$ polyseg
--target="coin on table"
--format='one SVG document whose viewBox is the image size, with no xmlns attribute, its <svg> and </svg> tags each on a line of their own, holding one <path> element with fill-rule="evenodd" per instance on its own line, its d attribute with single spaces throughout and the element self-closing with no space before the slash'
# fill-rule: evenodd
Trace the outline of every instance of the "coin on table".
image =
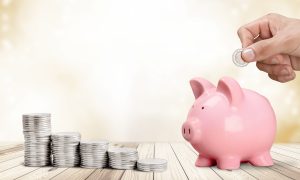
<svg viewBox="0 0 300 180">
<path fill-rule="evenodd" d="M 52 148 L 53 160 L 53 166 L 60 167 L 71 167 L 78 166 L 80 163 L 80 152 L 79 145 L 81 137 L 81 134 L 77 132 L 61 132 L 59 133 L 54 133 L 51 135 L 52 145 L 51 150 Z"/>
<path fill-rule="evenodd" d="M 138 159 L 138 152 L 136 149 L 132 148 L 123 148 L 113 147 L 109 149 L 108 148 L 108 153 L 109 159 L 108 157 L 109 165 L 109 166 L 115 169 L 133 169 L 136 167 L 136 163 Z"/>
<path fill-rule="evenodd" d="M 158 158 L 148 158 L 144 159 L 141 159 L 137 161 L 137 166 L 138 170 L 143 171 L 159 171 L 161 172 L 166 170 L 167 168 L 167 160 Z"/>
<path fill-rule="evenodd" d="M 249 64 L 242 59 L 242 55 L 243 49 L 238 49 L 236 50 L 235 50 L 232 56 L 232 60 L 235 65 L 239 67 L 244 67 L 248 65 Z"/>
<path fill-rule="evenodd" d="M 25 139 L 24 146 L 24 165 L 27 166 L 46 166 L 51 164 L 51 143 L 50 139 L 51 129 L 51 114 L 47 113 L 34 113 L 30 114 L 24 114 L 22 117 L 23 127 L 24 141 Z"/>
<path fill-rule="evenodd" d="M 107 152 L 108 148 L 109 142 L 105 140 L 89 141 L 85 140 L 80 142 L 80 148 L 81 164 L 80 166 L 84 168 L 103 168 L 107 166 L 108 158 Z"/>
</svg>

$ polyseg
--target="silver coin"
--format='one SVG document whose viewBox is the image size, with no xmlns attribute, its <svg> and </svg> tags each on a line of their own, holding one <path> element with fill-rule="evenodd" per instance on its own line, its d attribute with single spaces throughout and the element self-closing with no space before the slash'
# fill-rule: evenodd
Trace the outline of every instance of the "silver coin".
<svg viewBox="0 0 300 180">
<path fill-rule="evenodd" d="M 109 160 L 108 158 L 109 166 L 116 169 L 133 169 L 136 167 L 136 163 L 138 159 L 138 153 L 136 149 L 132 148 L 126 148 L 110 147 L 108 150 L 108 154 Z"/>
<path fill-rule="evenodd" d="M 48 114 L 40 113 L 35 113 L 33 114 L 24 114 L 22 117 L 23 127 L 24 141 L 25 139 L 24 146 L 24 165 L 27 166 L 45 166 L 50 164 L 51 162 L 51 141 L 50 137 L 51 133 L 51 115 L 47 113 Z"/>
<path fill-rule="evenodd" d="M 100 164 L 107 163 L 107 160 L 85 160 L 81 159 L 81 163 L 84 164 L 92 164 L 92 163 L 96 164 L 97 162 L 97 164 L 102 163 Z"/>
<path fill-rule="evenodd" d="M 86 141 L 86 140 L 80 142 L 80 147 L 81 165 L 79 166 L 86 168 L 92 168 L 90 167 L 99 168 L 106 167 L 108 163 L 108 156 L 107 151 L 109 142 L 105 140 L 95 141 Z"/>
<path fill-rule="evenodd" d="M 99 160 L 89 159 L 90 160 L 86 159 L 81 159 L 81 162 L 84 163 L 100 163 L 108 161 L 105 159 L 100 159 L 102 160 L 98 159 Z"/>
<path fill-rule="evenodd" d="M 128 170 L 132 170 L 136 168 L 133 166 L 126 166 L 128 167 L 124 166 L 110 166 L 115 169 Z"/>
<path fill-rule="evenodd" d="M 81 136 L 80 133 L 76 132 L 61 132 L 59 133 L 53 133 L 51 136 L 52 144 L 53 162 L 53 166 L 58 167 L 74 167 L 79 165 L 80 163 L 80 157 L 79 144 Z"/>
<path fill-rule="evenodd" d="M 101 155 L 99 154 L 104 155 L 108 155 L 106 150 L 99 150 L 95 151 L 97 150 L 93 151 L 89 151 L 80 149 L 81 154 L 94 154 Z"/>
<path fill-rule="evenodd" d="M 248 63 L 243 60 L 242 57 L 242 53 L 243 49 L 238 49 L 236 50 L 235 50 L 232 56 L 232 60 L 235 65 L 239 67 L 244 67 L 248 65 Z"/>
<path fill-rule="evenodd" d="M 163 171 L 167 169 L 167 160 L 158 158 L 148 158 L 144 159 L 139 159 L 137 162 L 137 166 L 138 170 L 143 171 Z"/>
<path fill-rule="evenodd" d="M 24 135 L 28 137 L 28 136 L 39 137 L 45 137 L 50 136 L 51 133 L 50 130 L 49 131 L 45 131 L 31 132 L 23 132 Z"/>
<path fill-rule="evenodd" d="M 80 154 L 81 158 L 84 159 L 93 159 L 97 160 L 100 159 L 107 159 L 107 157 L 106 156 L 102 156 L 90 155 L 84 155 Z"/>
<path fill-rule="evenodd" d="M 84 140 L 80 142 L 82 145 L 108 145 L 109 143 L 109 141 L 105 140 Z"/>
<path fill-rule="evenodd" d="M 68 138 L 77 137 L 81 137 L 81 134 L 78 132 L 60 132 L 56 133 L 53 133 L 52 136 L 54 137 L 61 138 L 65 138 L 63 137 Z"/>
<path fill-rule="evenodd" d="M 23 117 L 51 117 L 51 114 L 49 113 L 29 113 L 27 114 L 23 114 Z"/>
<path fill-rule="evenodd" d="M 104 155 L 98 156 L 96 154 L 86 155 L 80 154 L 81 158 L 84 159 L 90 159 L 88 158 L 95 159 L 102 159 L 107 158 L 109 157 Z"/>
<path fill-rule="evenodd" d="M 106 165 L 98 166 L 83 166 L 81 165 L 80 167 L 88 169 L 95 169 L 108 167 Z"/>
</svg>

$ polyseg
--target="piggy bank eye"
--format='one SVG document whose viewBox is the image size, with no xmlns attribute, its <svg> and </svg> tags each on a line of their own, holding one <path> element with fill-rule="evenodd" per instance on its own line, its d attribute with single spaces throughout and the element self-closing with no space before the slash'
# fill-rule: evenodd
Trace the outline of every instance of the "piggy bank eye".
<svg viewBox="0 0 300 180">
<path fill-rule="evenodd" d="M 202 109 L 204 109 L 204 106 L 202 106 Z"/>
</svg>

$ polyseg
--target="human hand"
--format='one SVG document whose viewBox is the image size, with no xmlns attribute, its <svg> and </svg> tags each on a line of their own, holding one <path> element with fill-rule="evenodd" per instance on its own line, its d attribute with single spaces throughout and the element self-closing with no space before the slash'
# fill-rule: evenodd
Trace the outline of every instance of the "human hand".
<svg viewBox="0 0 300 180">
<path fill-rule="evenodd" d="M 296 76 L 295 71 L 300 69 L 300 20 L 286 17 L 281 15 L 272 13 L 262 17 L 254 21 L 239 28 L 238 33 L 240 39 L 242 43 L 243 50 L 242 55 L 243 60 L 247 62 L 251 62 L 256 61 L 256 64 L 259 70 L 266 72 L 271 79 L 281 82 L 287 82 L 293 80 Z"/>
</svg>

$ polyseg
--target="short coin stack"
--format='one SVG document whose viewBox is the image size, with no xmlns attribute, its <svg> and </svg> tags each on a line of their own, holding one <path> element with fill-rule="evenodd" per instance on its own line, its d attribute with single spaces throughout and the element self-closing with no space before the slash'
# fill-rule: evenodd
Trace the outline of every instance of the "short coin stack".
<svg viewBox="0 0 300 180">
<path fill-rule="evenodd" d="M 107 166 L 107 162 L 108 158 L 107 153 L 109 141 L 81 141 L 80 144 L 80 149 L 81 163 L 81 167 L 86 168 L 102 168 Z"/>
<path fill-rule="evenodd" d="M 136 163 L 138 159 L 138 153 L 136 149 L 132 148 L 119 148 L 113 147 L 109 149 L 108 148 L 109 161 L 109 165 L 111 168 L 118 169 L 133 169 L 136 167 Z"/>
<path fill-rule="evenodd" d="M 53 162 L 53 166 L 60 167 L 72 167 L 77 166 L 80 164 L 79 145 L 79 144 L 81 137 L 80 133 L 76 132 L 62 132 L 60 133 L 55 133 L 51 135 L 52 144 Z"/>
<path fill-rule="evenodd" d="M 155 158 L 150 158 L 148 159 L 142 159 L 138 160 L 137 165 L 138 170 L 143 171 L 154 171 L 161 172 L 166 170 L 167 168 L 167 160 L 163 159 Z"/>
<path fill-rule="evenodd" d="M 46 113 L 42 113 L 38 114 L 24 114 L 22 118 L 23 124 L 23 131 L 25 142 L 24 166 L 46 166 L 51 164 L 51 143 L 50 139 L 51 131 L 51 115 Z"/>
</svg>

